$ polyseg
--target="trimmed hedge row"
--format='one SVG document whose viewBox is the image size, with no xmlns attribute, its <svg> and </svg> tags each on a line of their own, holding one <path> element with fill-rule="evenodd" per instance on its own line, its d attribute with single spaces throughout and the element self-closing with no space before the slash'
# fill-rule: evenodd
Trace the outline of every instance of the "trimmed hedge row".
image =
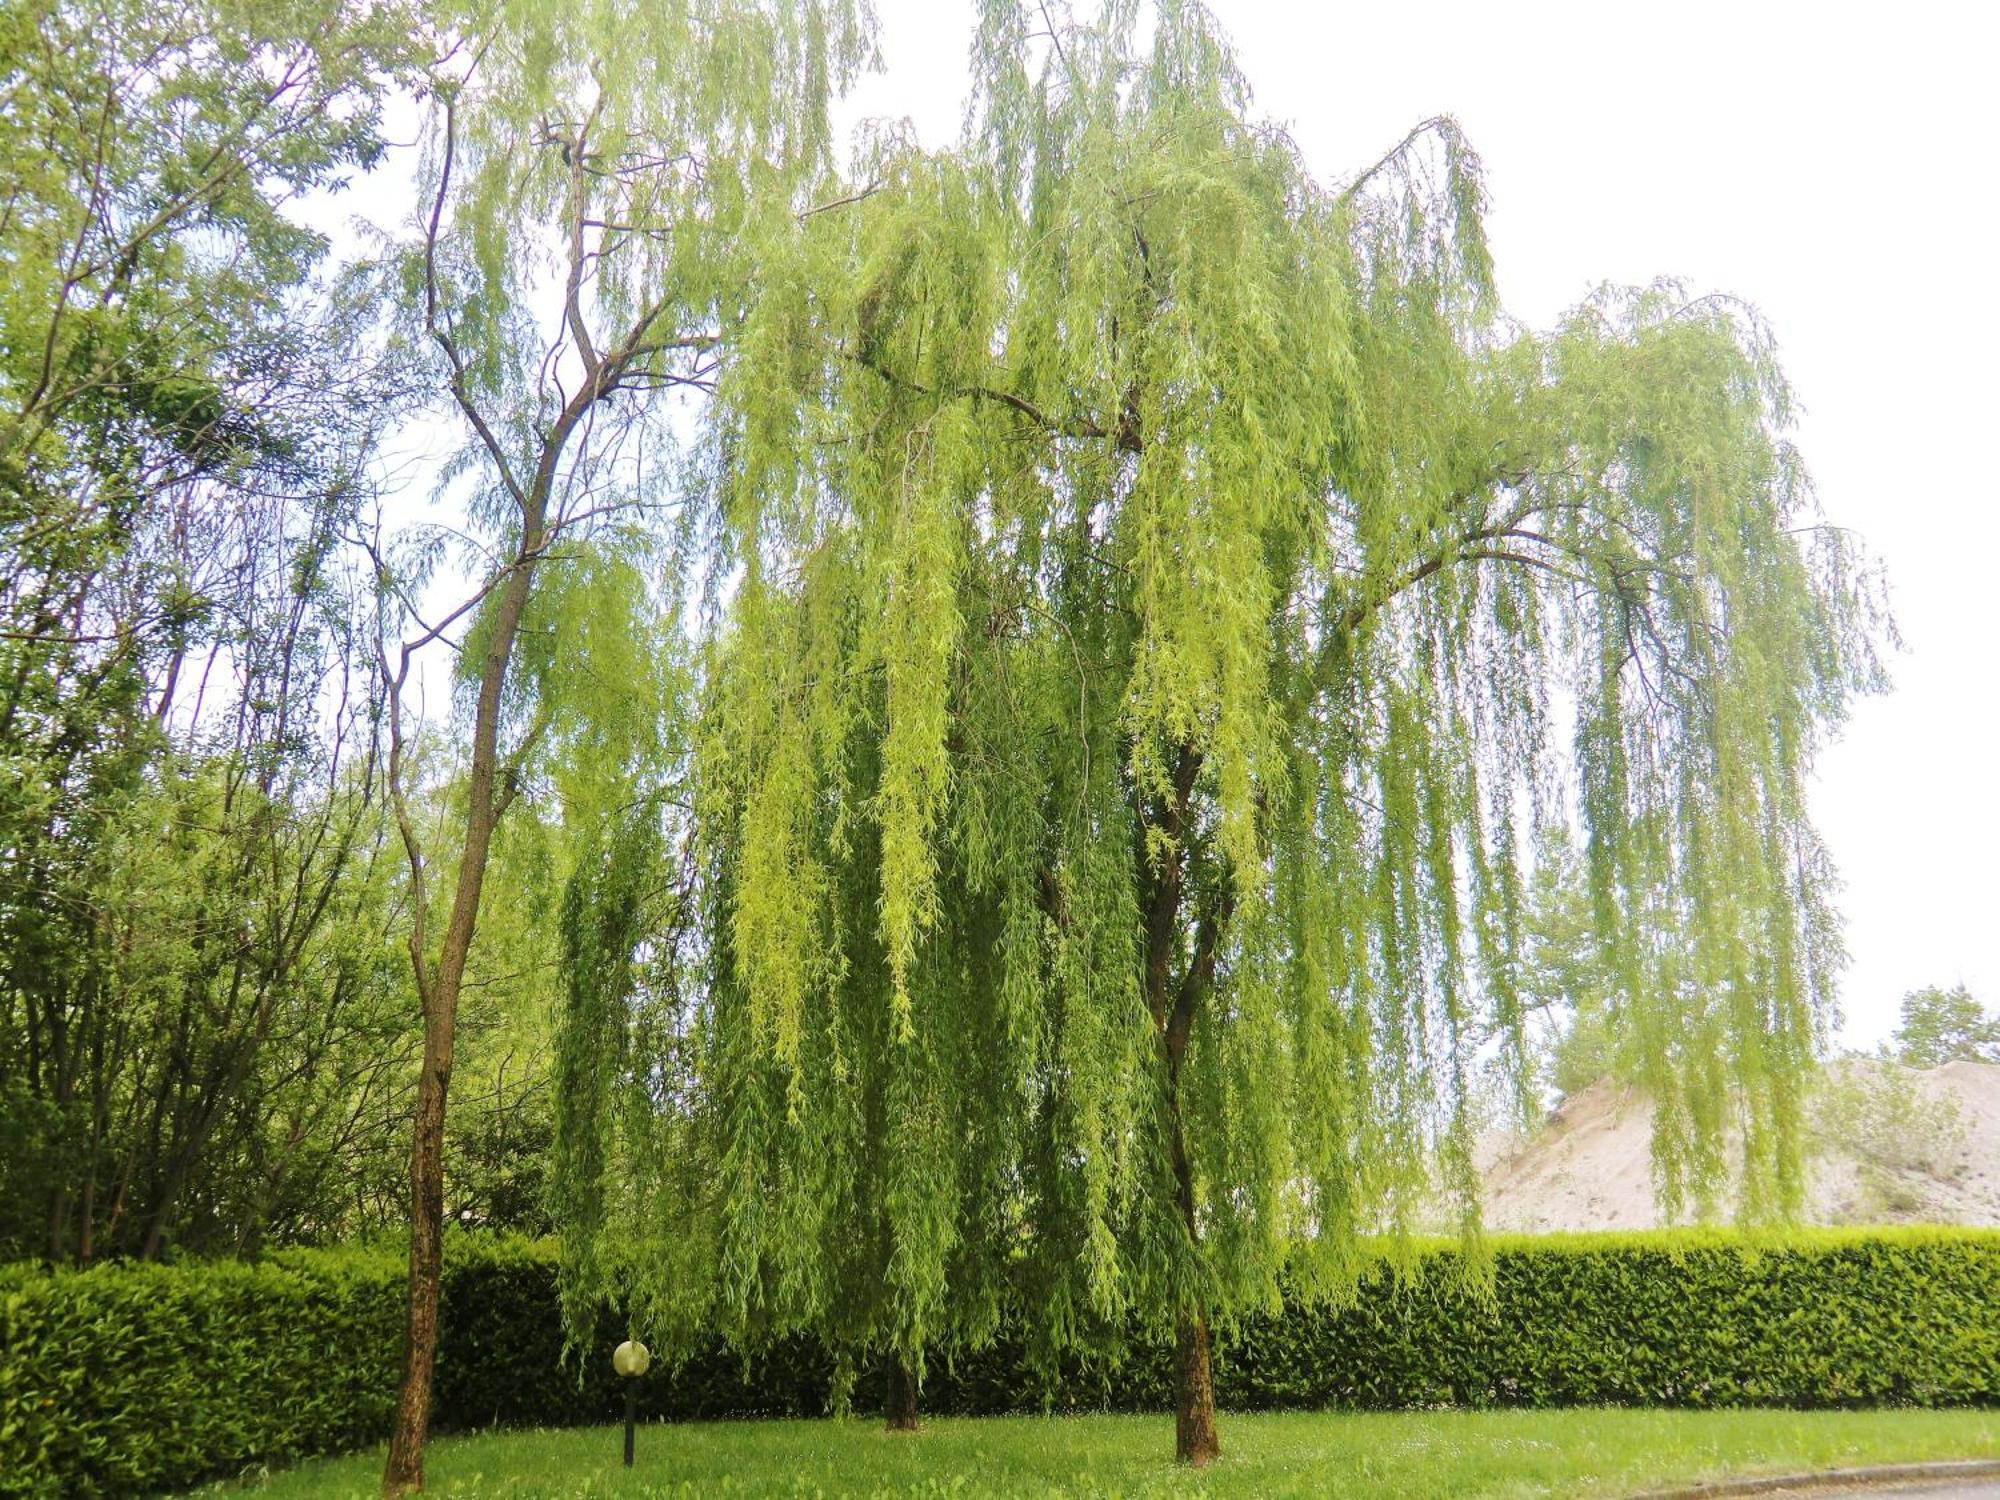
<svg viewBox="0 0 2000 1500">
<path fill-rule="evenodd" d="M 375 1257 L 329 1254 L 314 1258 L 179 1266 L 127 1264 L 47 1275 L 11 1273 L 0 1284 L 0 1495 L 126 1495 L 186 1484 L 263 1460 L 274 1463 L 366 1444 L 383 1433 L 393 1397 L 401 1321 L 391 1266 Z"/>
<path fill-rule="evenodd" d="M 1218 1349 L 1218 1400 L 1232 1408 L 1626 1405 L 1723 1406 L 2000 1405 L 2000 1231 L 1812 1231 L 1769 1243 L 1713 1231 L 1496 1240 L 1490 1294 L 1464 1284 L 1452 1249 L 1429 1249 L 1401 1281 L 1384 1266 L 1343 1308 L 1297 1308 L 1223 1332 Z M 385 1434 L 395 1384 L 403 1284 L 402 1260 L 378 1252 L 283 1253 L 258 1264 L 119 1265 L 49 1274 L 19 1267 L 0 1273 L 0 1495 L 130 1496 L 370 1443 Z M 551 1245 L 466 1238 L 449 1251 L 435 1411 L 440 1430 L 609 1421 L 623 1404 L 605 1358 L 564 1370 Z M 931 1413 L 1053 1409 L 1162 1410 L 1170 1404 L 1171 1358 L 1164 1345 L 1141 1343 L 1121 1363 L 1079 1359 L 1046 1384 L 1030 1371 L 1016 1342 L 933 1364 L 921 1403 Z M 812 1415 L 826 1410 L 833 1371 L 818 1346 L 795 1339 L 748 1363 L 716 1346 L 645 1383 L 643 1411 L 651 1418 Z M 852 1399 L 863 1410 L 880 1403 L 880 1376 L 863 1374 Z"/>
</svg>

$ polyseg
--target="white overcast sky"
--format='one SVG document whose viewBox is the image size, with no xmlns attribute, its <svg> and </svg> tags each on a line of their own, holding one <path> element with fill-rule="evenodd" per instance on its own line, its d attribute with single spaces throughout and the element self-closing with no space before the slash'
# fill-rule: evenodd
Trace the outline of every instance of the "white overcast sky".
<svg viewBox="0 0 2000 1500">
<path fill-rule="evenodd" d="M 1768 316 L 1805 409 L 1799 436 L 1830 520 L 1857 528 L 1886 562 L 1907 651 L 1894 662 L 1894 692 L 1866 703 L 1820 767 L 1814 809 L 1847 883 L 1841 900 L 1853 962 L 1843 989 L 1847 1042 L 1867 1046 L 1892 1029 L 1899 996 L 1922 983 L 1966 983 L 1991 1006 L 2000 1002 L 2000 746 L 2000 466 L 1993 457 L 2000 319 L 1990 271 L 2000 239 L 1994 70 L 2000 23 L 1989 4 L 1485 4 L 1453 0 L 1416 7 L 1212 0 L 1268 117 L 1287 124 L 1315 170 L 1329 179 L 1365 166 L 1425 116 L 1455 114 L 1486 163 L 1492 203 L 1489 225 L 1503 298 L 1518 319 L 1544 325 L 1601 281 L 1642 282 L 1664 274 L 1748 298 Z M 930 145 L 954 140 L 962 118 L 971 0 L 877 0 L 885 68 L 857 93 L 853 115 L 908 116 Z"/>
</svg>

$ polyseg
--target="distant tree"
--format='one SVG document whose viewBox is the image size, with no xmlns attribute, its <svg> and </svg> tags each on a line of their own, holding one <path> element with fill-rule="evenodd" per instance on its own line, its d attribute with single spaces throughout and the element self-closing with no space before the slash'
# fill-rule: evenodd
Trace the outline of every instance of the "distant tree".
<svg viewBox="0 0 2000 1500">
<path fill-rule="evenodd" d="M 1901 1003 L 1900 1023 L 1894 1035 L 1893 1048 L 1896 1059 L 1910 1067 L 1927 1068 L 1958 1060 L 2000 1064 L 2000 1014 L 1987 1012 L 1963 984 L 1948 989 L 1932 985 L 1906 994 Z"/>
<path fill-rule="evenodd" d="M 1178 1456 L 1202 1464 L 1218 1452 L 1208 1345 L 1215 1317 L 1351 1284 L 1363 1234 L 1409 1224 L 1440 1154 L 1468 1236 L 1477 1230 L 1467 1087 L 1487 1038 L 1524 1069 L 1522 846 L 1567 787 L 1585 836 L 1591 913 L 1637 1076 L 1659 1099 L 1656 1163 L 1669 1209 L 1715 1186 L 1733 1135 L 1751 1214 L 1798 1204 L 1802 1097 L 1835 953 L 1804 789 L 1814 750 L 1853 692 L 1876 683 L 1871 589 L 1841 533 L 1817 527 L 1769 337 L 1741 306 L 1667 286 L 1598 295 L 1546 335 L 1522 331 L 1494 307 L 1477 160 L 1450 121 L 1433 121 L 1339 189 L 1315 182 L 1285 135 L 1248 117 L 1244 84 L 1201 7 L 1109 5 L 1101 28 L 1067 28 L 1041 4 L 982 5 L 970 145 L 943 157 L 884 142 L 865 200 L 773 247 L 715 410 L 734 586 L 709 682 L 696 763 L 709 960 L 696 1069 L 635 1061 L 673 1108 L 706 1113 L 693 1171 L 653 1174 L 658 1233 L 712 1234 L 714 1290 L 731 1327 L 809 1328 L 849 1349 L 883 1348 L 919 1379 L 927 1343 L 979 1339 L 1007 1306 L 1050 1348 L 1136 1315 L 1175 1340 Z"/>
</svg>

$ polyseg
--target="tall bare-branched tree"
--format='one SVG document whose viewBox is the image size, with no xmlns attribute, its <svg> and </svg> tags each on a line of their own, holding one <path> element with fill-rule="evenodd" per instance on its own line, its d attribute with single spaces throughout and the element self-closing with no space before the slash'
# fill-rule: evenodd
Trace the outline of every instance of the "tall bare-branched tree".
<svg viewBox="0 0 2000 1500">
<path fill-rule="evenodd" d="M 419 1489 L 437 1335 L 445 1112 L 454 1059 L 458 1009 L 496 826 L 535 774 L 537 757 L 574 726 L 593 614 L 611 600 L 635 600 L 629 519 L 633 509 L 671 497 L 666 396 L 706 392 L 751 290 L 746 281 L 757 241 L 791 229 L 802 192 L 827 169 L 826 106 L 859 62 L 867 37 L 847 3 L 556 6 L 523 2 L 479 9 L 430 84 L 434 126 L 421 240 L 406 286 L 441 391 L 472 436 L 462 473 L 472 476 L 477 581 L 456 605 L 431 613 L 385 559 L 385 597 L 414 630 L 381 658 L 390 714 L 389 780 L 414 892 L 409 951 L 425 1022 L 410 1166 L 410 1274 L 406 1348 L 383 1492 Z M 467 707 L 461 815 L 447 853 L 435 857 L 411 805 L 411 665 L 438 640 L 455 649 Z M 597 586 L 551 584 L 577 570 Z M 456 868 L 441 884 L 432 864 Z"/>
</svg>

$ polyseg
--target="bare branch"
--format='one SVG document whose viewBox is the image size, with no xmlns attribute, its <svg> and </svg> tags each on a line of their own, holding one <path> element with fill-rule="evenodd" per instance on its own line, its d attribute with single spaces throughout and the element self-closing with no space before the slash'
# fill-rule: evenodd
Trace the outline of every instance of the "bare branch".
<svg viewBox="0 0 2000 1500">
<path fill-rule="evenodd" d="M 436 259 L 441 222 L 452 173 L 456 138 L 455 96 L 450 89 L 440 90 L 444 112 L 444 144 L 439 179 L 426 230 L 424 254 L 426 331 L 446 357 L 451 370 L 449 390 L 492 460 L 506 490 L 525 510 L 529 498 L 513 472 L 506 450 L 471 397 L 469 369 L 442 314 Z"/>
</svg>

